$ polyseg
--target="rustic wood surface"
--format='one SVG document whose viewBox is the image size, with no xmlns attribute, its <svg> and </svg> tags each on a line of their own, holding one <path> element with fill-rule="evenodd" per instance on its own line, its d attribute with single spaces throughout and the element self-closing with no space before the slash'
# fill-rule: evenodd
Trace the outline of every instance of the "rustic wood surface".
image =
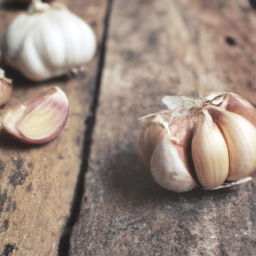
<svg viewBox="0 0 256 256">
<path fill-rule="evenodd" d="M 70 255 L 178 255 L 256 255 L 256 181 L 230 188 L 216 191 L 206 191 L 198 189 L 182 194 L 173 193 L 160 188 L 143 166 L 138 156 L 137 143 L 141 125 L 136 119 L 142 115 L 157 111 L 163 107 L 160 102 L 163 95 L 196 95 L 212 91 L 232 91 L 240 94 L 256 105 L 256 13 L 252 6 L 255 1 L 239 0 L 216 0 L 212 1 L 198 0 L 140 0 L 136 1 L 114 0 L 107 43 L 106 59 L 102 81 L 99 102 L 88 171 L 86 177 L 86 189 L 79 219 L 72 232 Z"/>
<path fill-rule="evenodd" d="M 66 94 L 69 100 L 70 106 L 69 120 L 64 130 L 54 141 L 42 146 L 25 146 L 14 141 L 3 133 L 0 136 L 0 255 L 6 256 L 15 255 L 57 255 L 58 246 L 62 230 L 70 213 L 70 208 L 82 159 L 82 151 L 85 128 L 85 121 L 90 112 L 90 107 L 93 98 L 99 58 L 99 51 L 91 63 L 85 66 L 85 76 L 80 76 L 76 78 L 61 77 L 47 82 L 36 83 L 29 81 L 13 70 L 7 69 L 7 77 L 13 79 L 14 87 L 12 98 L 16 98 L 16 102 L 22 102 L 35 96 L 55 86 L 59 86 Z M 99 47 L 101 43 L 107 0 L 62 0 L 72 11 L 81 17 L 91 25 L 96 34 Z M 9 1 L 2 1 L 0 11 L 0 37 L 1 39 L 8 25 L 24 8 Z"/>
</svg>

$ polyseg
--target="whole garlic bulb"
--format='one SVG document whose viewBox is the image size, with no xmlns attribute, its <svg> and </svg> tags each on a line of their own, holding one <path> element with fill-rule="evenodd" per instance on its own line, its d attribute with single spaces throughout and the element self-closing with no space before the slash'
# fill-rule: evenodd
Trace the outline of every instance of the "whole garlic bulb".
<svg viewBox="0 0 256 256">
<path fill-rule="evenodd" d="M 80 18 L 72 13 L 60 3 L 54 2 L 50 4 L 42 2 L 38 0 L 34 0 L 28 8 L 27 12 L 18 16 L 9 26 L 4 36 L 2 43 L 2 53 L 4 61 L 13 68 L 18 70 L 28 78 L 35 81 L 39 81 L 62 75 L 74 70 L 79 70 L 83 65 L 91 60 L 95 52 L 96 46 L 96 40 L 92 29 Z"/>
<path fill-rule="evenodd" d="M 165 110 L 158 113 L 148 115 L 140 118 L 145 121 L 139 140 L 138 145 L 140 156 L 142 161 L 158 184 L 169 190 L 177 192 L 183 192 L 188 191 L 198 186 L 208 189 L 213 189 L 226 186 L 222 185 L 226 180 L 233 181 L 226 185 L 227 187 L 233 184 L 238 184 L 249 180 L 252 178 L 246 178 L 256 170 L 256 110 L 250 103 L 240 96 L 233 93 L 219 93 L 215 92 L 210 94 L 201 100 L 187 97 L 171 96 L 165 96 L 162 101 L 168 106 L 169 110 Z"/>
</svg>

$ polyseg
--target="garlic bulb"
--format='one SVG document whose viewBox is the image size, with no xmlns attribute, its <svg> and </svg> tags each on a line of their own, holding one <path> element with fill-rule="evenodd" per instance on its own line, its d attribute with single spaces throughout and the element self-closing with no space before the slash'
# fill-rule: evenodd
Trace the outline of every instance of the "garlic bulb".
<svg viewBox="0 0 256 256">
<path fill-rule="evenodd" d="M 177 192 L 183 192 L 188 191 L 198 186 L 207 189 L 215 189 L 239 184 L 250 180 L 249 176 L 256 170 L 256 110 L 250 103 L 240 96 L 233 93 L 219 93 L 215 92 L 210 94 L 203 99 L 195 99 L 187 97 L 169 96 L 165 96 L 162 101 L 170 109 L 139 118 L 145 122 L 138 143 L 139 153 L 142 161 L 158 184 L 167 189 Z M 231 182 L 224 183 L 226 180 Z"/>
<path fill-rule="evenodd" d="M 23 4 L 28 4 L 32 2 L 32 0 L 14 0 L 15 2 Z M 44 2 L 51 2 L 54 0 L 41 0 Z"/>
<path fill-rule="evenodd" d="M 54 2 L 50 4 L 42 2 L 38 0 L 34 0 L 28 8 L 27 12 L 18 16 L 9 26 L 4 36 L 2 43 L 2 53 L 4 61 L 13 68 L 19 70 L 23 75 L 32 80 L 39 81 L 62 75 L 74 70 L 79 70 L 83 65 L 91 60 L 95 52 L 96 46 L 96 40 L 92 29 L 81 19 L 72 13 L 60 3 Z"/>
<path fill-rule="evenodd" d="M 5 77 L 5 73 L 1 68 L 0 70 L 0 107 L 2 107 L 8 100 L 11 94 L 12 90 L 12 80 Z"/>
</svg>

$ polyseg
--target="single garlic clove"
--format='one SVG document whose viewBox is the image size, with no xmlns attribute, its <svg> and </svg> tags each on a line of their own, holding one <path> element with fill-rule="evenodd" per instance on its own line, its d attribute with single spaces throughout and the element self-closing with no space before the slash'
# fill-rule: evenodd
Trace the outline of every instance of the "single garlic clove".
<svg viewBox="0 0 256 256">
<path fill-rule="evenodd" d="M 222 110 L 226 110 L 240 115 L 246 119 L 250 122 L 256 127 L 256 110 L 247 100 L 240 96 L 234 93 L 228 92 L 229 93 L 218 92 L 214 92 L 205 97 L 205 101 L 210 103 L 212 105 L 220 107 Z"/>
<path fill-rule="evenodd" d="M 186 157 L 187 146 L 186 145 L 190 137 L 191 128 L 190 125 L 190 120 L 184 119 L 182 118 L 177 120 L 173 123 L 171 127 L 165 125 L 161 125 L 165 128 L 164 133 L 161 137 L 161 140 L 159 140 L 150 160 L 150 167 L 151 173 L 153 177 L 159 185 L 169 190 L 176 192 L 185 192 L 191 190 L 197 186 L 196 182 L 192 176 L 189 166 L 187 156 Z"/>
<path fill-rule="evenodd" d="M 229 162 L 228 149 L 225 141 L 217 125 L 213 121 L 207 110 L 205 110 L 199 114 L 198 126 L 195 132 L 192 142 L 192 156 L 195 167 L 196 173 L 199 181 L 204 188 L 211 189 L 215 188 L 221 185 L 226 179 L 228 175 L 229 167 Z"/>
<path fill-rule="evenodd" d="M 197 185 L 195 181 L 192 177 L 188 171 L 177 150 L 173 144 L 171 143 L 167 133 L 166 133 L 162 140 L 158 144 L 152 156 L 150 164 L 152 176 L 156 181 L 159 185 L 169 190 L 176 192 L 185 192 L 190 190 L 196 187 Z"/>
<path fill-rule="evenodd" d="M 11 94 L 12 90 L 12 80 L 9 79 L 5 77 L 5 74 L 3 70 L 1 68 L 0 70 L 0 107 L 4 105 L 8 100 Z"/>
<path fill-rule="evenodd" d="M 227 93 L 227 101 L 225 109 L 228 111 L 235 113 L 243 117 L 253 124 L 255 128 L 256 126 L 256 110 L 247 100 L 240 96 L 234 93 Z"/>
<path fill-rule="evenodd" d="M 160 140 L 164 137 L 165 130 L 164 126 L 155 121 L 158 120 L 164 122 L 164 121 L 160 115 L 158 115 L 148 119 L 146 123 L 144 125 L 139 139 L 138 146 L 140 157 L 142 161 L 146 168 L 150 171 L 150 160 L 155 149 Z"/>
<path fill-rule="evenodd" d="M 229 173 L 227 179 L 230 180 L 236 180 L 244 178 L 250 175 L 255 171 L 256 167 L 256 129 L 251 123 L 241 116 L 237 114 L 228 111 L 224 111 L 214 108 L 210 108 L 209 112 L 213 118 L 214 121 L 218 124 L 227 144 L 229 153 Z"/>
<path fill-rule="evenodd" d="M 49 90 L 43 94 L 25 102 L 25 103 L 16 106 L 7 113 L 4 119 L 3 124 L 5 131 L 13 136 L 17 139 L 23 142 L 30 144 L 42 144 L 48 142 L 52 140 L 61 132 L 64 127 L 66 123 L 68 118 L 69 108 L 68 100 L 64 92 L 60 88 L 56 87 Z"/>
</svg>

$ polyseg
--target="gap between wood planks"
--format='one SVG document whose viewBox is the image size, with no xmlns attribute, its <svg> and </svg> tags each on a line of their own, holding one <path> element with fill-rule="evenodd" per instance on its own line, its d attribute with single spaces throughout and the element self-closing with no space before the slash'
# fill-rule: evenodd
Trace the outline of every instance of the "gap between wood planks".
<svg viewBox="0 0 256 256">
<path fill-rule="evenodd" d="M 106 12 L 104 20 L 104 29 L 102 38 L 100 46 L 100 54 L 95 84 L 95 89 L 93 99 L 90 108 L 91 113 L 85 121 L 86 127 L 84 137 L 83 150 L 82 155 L 83 159 L 77 181 L 71 207 L 70 214 L 63 229 L 61 237 L 59 242 L 58 253 L 59 256 L 68 256 L 70 248 L 70 239 L 73 227 L 78 220 L 81 205 L 85 190 L 85 175 L 87 172 L 90 153 L 92 141 L 92 137 L 95 124 L 96 116 L 97 112 L 98 102 L 100 92 L 102 72 L 104 67 L 105 55 L 106 43 L 108 35 L 109 20 L 110 18 L 113 0 L 108 0 Z"/>
</svg>

